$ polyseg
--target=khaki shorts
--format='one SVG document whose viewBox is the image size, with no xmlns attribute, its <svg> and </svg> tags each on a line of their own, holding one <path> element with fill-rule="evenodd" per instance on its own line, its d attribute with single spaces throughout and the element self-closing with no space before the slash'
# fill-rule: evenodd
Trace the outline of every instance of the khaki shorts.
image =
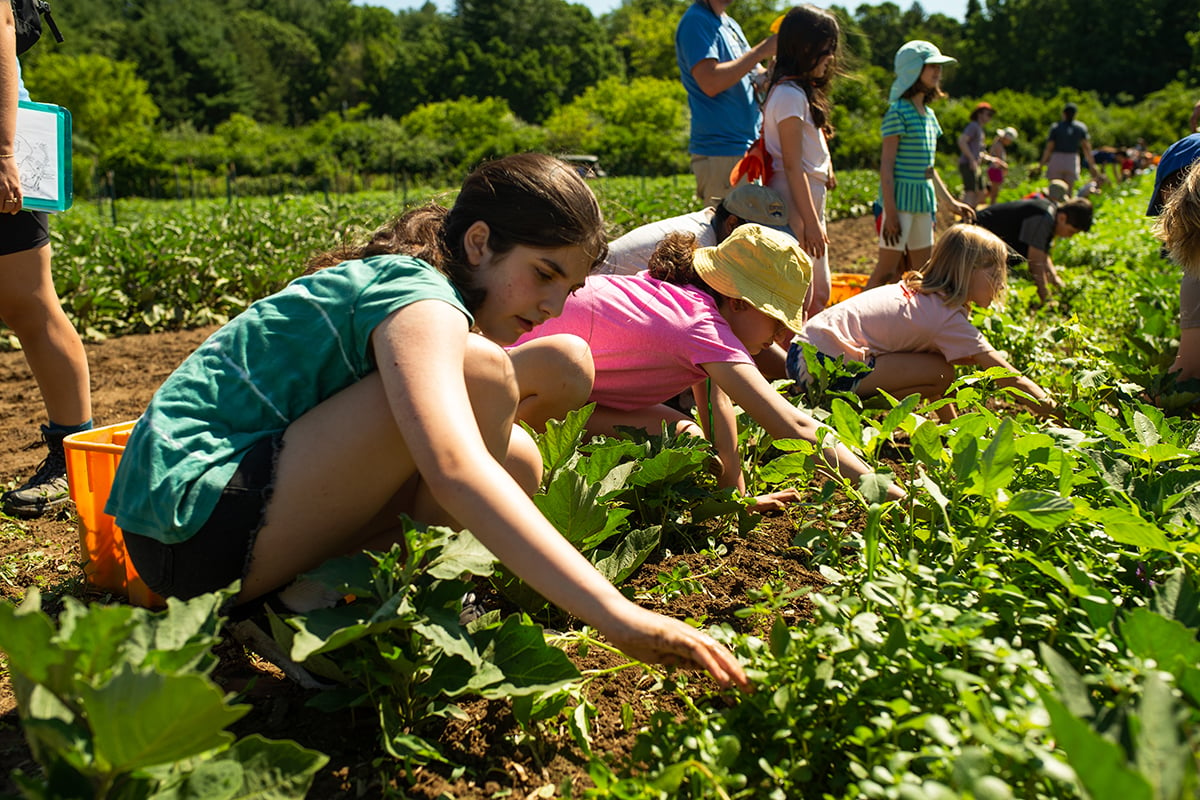
<svg viewBox="0 0 1200 800">
<path fill-rule="evenodd" d="M 692 154 L 691 159 L 691 168 L 697 182 L 697 197 L 707 206 L 716 207 L 730 190 L 729 177 L 730 173 L 740 160 L 742 156 L 705 156 Z"/>
<path fill-rule="evenodd" d="M 898 212 L 901 230 L 899 238 L 893 245 L 885 242 L 881 233 L 878 244 L 881 249 L 904 252 L 904 250 L 915 251 L 931 248 L 934 240 L 933 233 L 933 214 L 926 212 Z M 887 221 L 881 216 L 880 220 L 881 228 Z"/>
<path fill-rule="evenodd" d="M 1076 153 L 1060 153 L 1056 152 L 1051 154 L 1047 167 L 1046 176 L 1047 180 L 1062 180 L 1073 188 L 1080 175 L 1080 156 Z"/>
</svg>

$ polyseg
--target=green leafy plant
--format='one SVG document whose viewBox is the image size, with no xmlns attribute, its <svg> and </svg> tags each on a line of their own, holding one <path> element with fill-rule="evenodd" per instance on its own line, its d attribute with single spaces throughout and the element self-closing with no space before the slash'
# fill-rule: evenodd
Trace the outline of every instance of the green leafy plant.
<svg viewBox="0 0 1200 800">
<path fill-rule="evenodd" d="M 463 715 L 455 700 L 462 697 L 506 698 L 537 697 L 565 688 L 579 673 L 561 651 L 547 645 L 541 628 L 520 615 L 484 617 L 467 626 L 459 622 L 463 596 L 474 587 L 470 577 L 485 578 L 491 575 L 495 558 L 470 533 L 405 523 L 405 542 L 384 553 L 367 552 L 325 563 L 307 577 L 354 598 L 352 603 L 286 618 L 287 626 L 273 625 L 276 638 L 290 648 L 292 657 L 315 673 L 339 682 L 342 686 L 313 698 L 313 704 L 326 710 L 370 704 L 377 712 L 385 751 L 408 766 L 445 759 L 429 736 L 432 725 L 443 718 Z"/>
<path fill-rule="evenodd" d="M 156 613 L 128 606 L 85 606 L 68 596 L 57 623 L 42 612 L 38 590 L 32 588 L 19 608 L 0 603 L 0 647 L 4 650 L 26 738 L 44 776 L 14 776 L 25 795 L 31 798 L 113 798 L 156 797 L 257 798 L 303 797 L 326 757 L 289 741 L 271 741 L 255 734 L 237 741 L 226 729 L 249 710 L 249 706 L 231 704 L 209 675 L 217 661 L 211 652 L 222 620 L 217 610 L 232 594 L 227 592 L 203 595 L 186 603 L 171 599 L 165 612 Z"/>
</svg>

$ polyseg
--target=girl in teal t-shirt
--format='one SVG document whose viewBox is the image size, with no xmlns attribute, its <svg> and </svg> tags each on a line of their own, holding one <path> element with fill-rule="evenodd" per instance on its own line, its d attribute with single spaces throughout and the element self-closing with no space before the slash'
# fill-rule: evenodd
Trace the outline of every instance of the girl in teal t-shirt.
<svg viewBox="0 0 1200 800">
<path fill-rule="evenodd" d="M 191 597 L 241 581 L 238 604 L 280 589 L 330 558 L 361 549 L 386 549 L 398 539 L 398 515 L 466 528 L 537 592 L 603 632 L 615 645 L 639 660 L 706 667 L 722 685 L 747 681 L 733 656 L 707 634 L 628 602 L 541 514 L 528 497 L 540 480 L 541 459 L 535 444 L 513 421 L 536 404 L 537 372 L 570 373 L 546 362 L 551 349 L 510 355 L 502 347 L 562 310 L 565 299 L 606 256 L 603 221 L 592 191 L 569 166 L 546 155 L 520 154 L 484 164 L 468 177 L 451 210 L 433 204 L 410 212 L 374 234 L 370 242 L 317 257 L 305 275 L 275 295 L 260 300 L 213 335 L 164 382 L 129 437 L 106 509 L 124 530 L 131 560 L 148 585 L 162 596 Z M 590 389 L 591 359 L 585 346 L 556 350 L 574 355 L 570 367 Z"/>
</svg>

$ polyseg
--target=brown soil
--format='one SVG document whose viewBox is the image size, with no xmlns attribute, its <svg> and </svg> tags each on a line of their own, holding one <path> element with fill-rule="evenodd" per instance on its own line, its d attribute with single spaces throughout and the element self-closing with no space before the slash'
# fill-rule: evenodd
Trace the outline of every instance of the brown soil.
<svg viewBox="0 0 1200 800">
<path fill-rule="evenodd" d="M 399 766 L 388 766 L 371 713 L 328 715 L 304 707 L 310 693 L 284 678 L 277 669 L 231 642 L 221 645 L 217 679 L 231 691 L 247 690 L 253 709 L 234 729 L 239 736 L 257 732 L 271 738 L 292 739 L 331 757 L 308 796 L 316 798 L 403 796 L 422 798 L 555 797 L 565 777 L 587 786 L 586 763 L 563 727 L 540 731 L 534 740 L 523 738 L 504 703 L 479 701 L 465 705 L 470 721 L 450 721 L 437 740 L 452 762 L 467 767 L 460 777 L 451 778 L 447 770 L 423 769 L 389 787 L 381 774 L 400 775 Z M 783 516 L 766 519 L 746 537 L 725 536 L 728 553 L 719 560 L 704 554 L 675 555 L 642 567 L 629 584 L 642 603 L 670 615 L 746 630 L 755 624 L 733 614 L 747 604 L 747 591 L 778 580 L 793 588 L 822 586 L 821 576 L 810 569 L 803 551 L 790 545 L 800 519 Z M 98 425 L 136 419 L 160 381 L 212 332 L 212 328 L 171 333 L 123 337 L 86 345 L 92 374 L 94 416 Z M 77 522 L 72 512 L 59 517 L 19 523 L 24 534 L 0 534 L 0 597 L 16 602 L 30 586 L 39 586 L 45 597 L 68 595 L 101 602 L 120 601 L 92 590 L 82 582 Z M 674 695 L 653 691 L 654 680 L 636 667 L 588 682 L 586 692 L 599 711 L 593 723 L 594 750 L 613 755 L 628 752 L 641 725 L 659 708 L 678 709 Z M 12 487 L 34 472 L 43 454 L 36 430 L 45 417 L 38 392 L 20 352 L 0 352 L 0 404 L 7 412 L 0 420 L 0 472 Z M 0 794 L 14 792 L 10 774 L 14 768 L 35 774 L 38 768 L 25 745 L 7 672 L 0 670 L 0 765 Z M 873 221 L 870 217 L 833 223 L 830 228 L 835 271 L 869 272 L 875 257 Z M 688 562 L 693 574 L 712 573 L 701 579 L 705 591 L 663 603 L 652 592 L 659 572 L 671 569 L 679 560 Z M 568 651 L 582 670 L 602 669 L 620 663 L 617 657 L 592 647 L 586 655 Z M 808 602 L 800 601 L 791 611 L 791 618 L 801 624 L 811 616 Z M 699 695 L 716 689 L 707 680 L 692 679 L 691 691 Z M 621 722 L 625 705 L 633 711 L 633 725 L 627 730 Z"/>
</svg>

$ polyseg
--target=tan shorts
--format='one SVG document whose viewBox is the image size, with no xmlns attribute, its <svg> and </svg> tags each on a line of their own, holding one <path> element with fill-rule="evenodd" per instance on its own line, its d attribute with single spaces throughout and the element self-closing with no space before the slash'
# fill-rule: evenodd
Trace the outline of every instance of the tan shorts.
<svg viewBox="0 0 1200 800">
<path fill-rule="evenodd" d="M 691 168 L 697 180 L 697 197 L 707 206 L 716 207 L 728 192 L 730 188 L 729 175 L 742 156 L 705 156 L 692 154 L 691 159 Z"/>
<path fill-rule="evenodd" d="M 1047 167 L 1046 176 L 1047 180 L 1062 180 L 1073 188 L 1080 175 L 1080 156 L 1076 153 L 1060 153 L 1056 152 L 1051 154 Z"/>
<path fill-rule="evenodd" d="M 895 244 L 886 244 L 881 233 L 879 240 L 880 249 L 898 251 L 916 251 L 931 248 L 934 240 L 933 233 L 933 214 L 926 212 L 898 212 L 901 231 L 899 238 Z M 881 218 L 881 228 L 886 223 L 886 219 Z"/>
</svg>

